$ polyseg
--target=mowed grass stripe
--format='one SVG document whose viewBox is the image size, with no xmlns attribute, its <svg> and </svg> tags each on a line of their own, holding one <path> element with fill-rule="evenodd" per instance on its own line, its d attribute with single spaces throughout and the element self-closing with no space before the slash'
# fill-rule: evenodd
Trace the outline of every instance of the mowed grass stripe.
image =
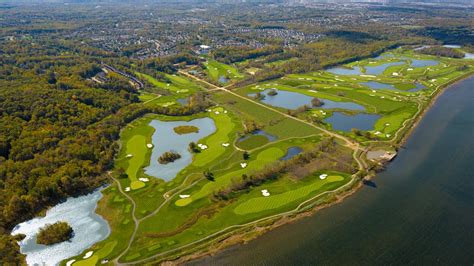
<svg viewBox="0 0 474 266">
<path fill-rule="evenodd" d="M 292 202 L 308 196 L 312 192 L 322 188 L 324 185 L 344 180 L 344 177 L 340 176 L 329 176 L 323 180 L 318 180 L 309 185 L 290 191 L 276 195 L 272 196 L 265 197 L 263 196 L 256 198 L 251 199 L 239 205 L 234 209 L 234 213 L 242 215 L 264 211 L 278 208 Z"/>
<path fill-rule="evenodd" d="M 129 164 L 126 172 L 128 176 L 131 181 L 131 189 L 138 189 L 146 185 L 137 179 L 137 175 L 140 168 L 144 164 L 145 160 L 146 152 L 147 154 L 146 140 L 145 136 L 141 135 L 134 135 L 127 143 L 127 154 L 133 155 L 128 162 Z"/>
<path fill-rule="evenodd" d="M 215 182 L 209 182 L 205 185 L 196 193 L 189 198 L 184 199 L 180 199 L 175 202 L 175 206 L 185 206 L 193 201 L 201 198 L 206 196 L 210 194 L 214 191 L 218 189 L 226 186 L 230 184 L 233 177 L 239 177 L 250 172 L 261 169 L 267 164 L 276 160 L 285 155 L 284 151 L 275 147 L 273 147 L 260 152 L 255 160 L 248 162 L 248 166 L 245 168 L 225 174 L 225 175 L 216 177 Z"/>
<path fill-rule="evenodd" d="M 211 113 L 210 116 L 214 121 L 216 125 L 216 132 L 203 141 L 209 148 L 201 153 L 195 155 L 195 158 L 192 164 L 195 166 L 200 167 L 205 165 L 213 161 L 225 152 L 225 148 L 221 144 L 229 142 L 229 135 L 233 130 L 235 126 L 231 119 L 231 117 L 223 112 L 223 108 L 214 108 Z M 216 110 L 220 114 L 215 114 Z"/>
</svg>

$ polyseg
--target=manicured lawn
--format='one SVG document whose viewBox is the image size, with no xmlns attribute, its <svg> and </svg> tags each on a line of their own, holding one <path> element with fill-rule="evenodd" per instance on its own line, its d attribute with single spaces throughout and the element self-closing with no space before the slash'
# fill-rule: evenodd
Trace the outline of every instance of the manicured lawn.
<svg viewBox="0 0 474 266">
<path fill-rule="evenodd" d="M 245 202 L 237 206 L 233 211 L 237 214 L 242 215 L 264 211 L 278 208 L 289 203 L 293 202 L 302 198 L 306 198 L 308 194 L 314 191 L 321 189 L 324 185 L 344 180 L 344 177 L 335 175 L 329 175 L 326 179 L 322 180 L 316 180 L 309 185 L 303 186 L 297 189 L 279 194 L 275 195 L 271 195 L 267 197 L 260 195 Z M 262 186 L 262 190 L 266 187 Z M 270 190 L 269 193 L 273 193 Z"/>
<path fill-rule="evenodd" d="M 245 76 L 239 72 L 237 68 L 232 66 L 221 63 L 215 60 L 209 59 L 208 61 L 204 63 L 208 75 L 213 81 L 221 83 L 219 80 L 222 77 L 228 80 L 237 80 L 241 79 Z"/>
</svg>

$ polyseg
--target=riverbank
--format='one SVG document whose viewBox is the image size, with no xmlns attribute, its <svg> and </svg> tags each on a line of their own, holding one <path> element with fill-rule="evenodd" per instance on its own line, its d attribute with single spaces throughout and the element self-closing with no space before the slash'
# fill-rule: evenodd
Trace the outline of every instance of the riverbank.
<svg viewBox="0 0 474 266">
<path fill-rule="evenodd" d="M 180 257 L 176 260 L 163 262 L 162 265 L 167 265 L 182 264 L 191 261 L 200 259 L 207 256 L 213 256 L 225 249 L 238 244 L 245 244 L 269 231 L 273 230 L 287 224 L 291 224 L 296 222 L 303 218 L 311 216 L 317 212 L 340 203 L 350 196 L 354 194 L 364 186 L 360 179 L 348 189 L 343 192 L 343 193 L 330 196 L 330 201 L 295 214 L 293 215 L 279 217 L 267 222 L 270 225 L 254 226 L 250 227 L 244 232 L 235 234 L 223 240 L 218 241 L 205 250 L 200 250 L 192 254 Z M 415 129 L 423 119 L 424 117 L 437 101 L 440 96 L 448 89 L 465 80 L 473 76 L 473 72 L 470 72 L 437 88 L 429 104 L 415 117 L 414 121 L 410 126 L 408 130 L 399 141 L 398 145 L 403 145 L 408 139 Z M 370 180 L 376 176 L 374 175 L 366 175 L 363 179 Z"/>
<path fill-rule="evenodd" d="M 389 264 L 464 265 L 472 262 L 472 237 L 467 233 L 474 220 L 472 203 L 474 199 L 469 195 L 473 188 L 472 177 L 473 168 L 472 164 L 474 140 L 471 135 L 474 129 L 472 113 L 474 109 L 472 102 L 474 78 L 456 84 L 456 90 L 448 90 L 426 115 L 407 142 L 407 147 L 400 152 L 399 157 L 383 172 L 377 177 L 377 183 L 372 186 L 365 186 L 361 191 L 334 207 L 328 208 L 317 215 L 294 224 L 279 228 L 244 246 L 235 246 L 220 253 L 214 257 L 210 257 L 194 263 L 200 265 L 212 263 L 234 265 L 233 261 L 245 264 L 263 263 L 270 264 L 277 261 L 284 264 L 294 260 L 302 264 L 371 265 L 375 264 L 382 265 Z"/>
</svg>

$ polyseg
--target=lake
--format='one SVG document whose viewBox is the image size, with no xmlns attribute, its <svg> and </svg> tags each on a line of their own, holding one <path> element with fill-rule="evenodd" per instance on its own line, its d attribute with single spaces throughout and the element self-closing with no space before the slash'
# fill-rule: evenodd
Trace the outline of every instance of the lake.
<svg viewBox="0 0 474 266">
<path fill-rule="evenodd" d="M 101 192 L 98 190 L 93 193 L 75 198 L 68 198 L 65 202 L 58 204 L 47 211 L 45 217 L 38 217 L 28 221 L 21 223 L 14 228 L 11 235 L 20 234 L 25 234 L 26 236 L 20 243 L 20 249 L 21 253 L 26 254 L 26 258 L 28 265 L 56 265 L 63 260 L 78 255 L 94 244 L 106 238 L 111 233 L 107 222 L 101 217 L 95 213 L 97 203 L 102 196 Z M 44 245 L 36 244 L 36 236 L 40 228 L 59 221 L 66 221 L 74 229 L 74 237 L 68 241 L 48 246 Z"/>
<path fill-rule="evenodd" d="M 250 134 L 248 134 L 239 138 L 237 142 L 239 143 L 250 138 L 253 135 L 260 135 L 266 137 L 270 143 L 271 142 L 276 141 L 278 138 L 275 136 L 270 134 L 263 130 L 256 130 Z"/>
<path fill-rule="evenodd" d="M 376 90 L 381 89 L 394 90 L 399 91 L 403 91 L 405 90 L 400 90 L 398 89 L 392 84 L 381 83 L 376 81 L 367 81 L 369 82 L 364 82 L 360 83 L 360 84 Z M 426 88 L 425 86 L 419 83 L 415 83 L 415 88 L 413 88 L 405 91 L 412 92 L 416 92 Z"/>
<path fill-rule="evenodd" d="M 306 105 L 310 107 L 312 106 L 311 100 L 315 97 L 311 97 L 301 93 L 279 90 L 275 89 L 278 94 L 273 96 L 268 95 L 269 89 L 262 92 L 266 97 L 260 102 L 270 105 L 293 110 Z M 336 109 L 359 110 L 365 110 L 365 107 L 361 105 L 349 102 L 338 102 L 325 99 L 321 99 L 325 104 L 317 108 L 330 109 Z M 253 97 L 256 95 L 254 94 L 248 94 L 248 96 Z"/>
<path fill-rule="evenodd" d="M 299 147 L 295 146 L 296 147 L 292 147 L 288 148 L 286 154 L 282 157 L 279 159 L 282 161 L 286 161 L 291 159 L 302 152 L 304 150 Z"/>
<path fill-rule="evenodd" d="M 148 175 L 170 181 L 183 169 L 191 163 L 193 155 L 188 149 L 188 144 L 195 141 L 196 145 L 198 141 L 210 135 L 216 131 L 216 127 L 214 121 L 210 118 L 206 117 L 189 121 L 166 121 L 154 120 L 150 122 L 150 126 L 154 127 L 155 131 L 152 137 L 153 148 L 149 166 L 143 169 L 147 175 Z M 158 159 L 164 152 L 173 151 L 180 154 L 182 158 L 166 164 L 159 164 Z M 174 132 L 174 128 L 178 126 L 194 126 L 198 128 L 200 132 L 180 135 Z"/>
<path fill-rule="evenodd" d="M 474 261 L 474 193 L 474 93 L 474 76 L 454 85 L 443 94 L 414 131 L 395 160 L 387 166 L 387 170 L 376 177 L 371 185 L 364 186 L 360 191 L 346 199 L 341 203 L 316 213 L 295 223 L 286 225 L 271 231 L 245 245 L 234 246 L 214 256 L 190 263 L 194 265 L 415 265 L 471 265 Z"/>
<path fill-rule="evenodd" d="M 352 128 L 354 128 L 365 131 L 373 130 L 375 122 L 382 116 L 374 114 L 363 114 L 349 115 L 339 112 L 334 112 L 333 115 L 325 119 L 324 122 L 331 124 L 333 129 L 341 131 L 350 132 Z"/>
</svg>

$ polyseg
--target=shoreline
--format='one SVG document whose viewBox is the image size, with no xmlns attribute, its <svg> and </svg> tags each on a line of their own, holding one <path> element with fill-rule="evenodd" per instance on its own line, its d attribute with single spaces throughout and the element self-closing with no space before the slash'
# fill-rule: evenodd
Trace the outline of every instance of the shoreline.
<svg viewBox="0 0 474 266">
<path fill-rule="evenodd" d="M 165 260 L 159 263 L 161 265 L 181 265 L 187 262 L 194 261 L 209 256 L 213 256 L 221 252 L 225 249 L 238 245 L 243 245 L 269 231 L 284 225 L 294 223 L 303 218 L 311 216 L 323 209 L 333 206 L 342 202 L 343 200 L 359 191 L 363 186 L 362 180 L 370 180 L 376 177 L 377 174 L 369 174 L 363 177 L 350 188 L 342 193 L 333 195 L 335 199 L 330 202 L 313 206 L 308 210 L 304 210 L 288 216 L 282 216 L 271 221 L 272 225 L 262 226 L 252 226 L 255 228 L 242 233 L 237 233 L 221 240 L 216 244 L 212 243 L 202 250 L 194 252 L 190 254 L 179 257 L 175 260 Z M 448 89 L 461 82 L 474 76 L 474 71 L 469 73 L 438 87 L 432 95 L 431 101 L 426 106 L 418 115 L 414 117 L 413 121 L 407 130 L 395 145 L 399 147 L 403 146 L 427 113 L 444 93 Z M 384 162 L 383 165 L 389 164 L 391 162 Z"/>
</svg>

